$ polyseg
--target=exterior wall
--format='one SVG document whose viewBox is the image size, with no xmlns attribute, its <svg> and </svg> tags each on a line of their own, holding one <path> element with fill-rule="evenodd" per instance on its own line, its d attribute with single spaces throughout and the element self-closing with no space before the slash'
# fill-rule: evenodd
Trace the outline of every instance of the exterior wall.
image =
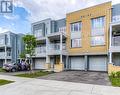
<svg viewBox="0 0 120 95">
<path fill-rule="evenodd" d="M 11 63 L 16 62 L 17 62 L 17 60 L 19 56 L 20 53 L 24 50 L 24 44 L 22 40 L 23 34 L 16 34 L 9 31 L 10 32 L 7 32 L 0 34 L 0 39 L 4 41 L 1 42 L 3 42 L 0 46 L 0 48 L 5 48 L 5 46 L 11 50 L 11 54 L 10 52 L 11 56 L 9 58 L 7 57 L 6 59 L 9 59 L 9 62 L 7 60 L 7 64 L 8 62 L 9 64 L 11 60 Z M 4 54 L 2 58 L 3 59 L 5 59 L 5 54 Z M 19 54 L 18 53 L 19 50 Z"/>
<path fill-rule="evenodd" d="M 74 12 L 67 14 L 67 35 L 68 33 L 67 39 L 68 37 L 67 42 L 67 48 L 69 52 L 70 55 L 77 55 L 82 54 L 80 55 L 84 54 L 82 55 L 87 54 L 98 54 L 96 53 L 100 54 L 98 53 L 103 54 L 107 54 L 108 52 L 108 45 L 109 43 L 108 38 L 109 34 L 108 36 L 109 32 L 108 34 L 109 29 L 109 25 L 111 18 L 111 2 L 106 3 L 102 4 L 92 7 L 88 8 Z M 92 18 L 101 17 L 101 16 L 105 16 L 105 45 L 103 46 L 91 46 L 90 42 L 91 40 L 91 20 Z M 71 48 L 70 30 L 70 24 L 75 22 L 79 22 L 77 21 L 82 21 L 82 47 L 80 48 Z"/>
<path fill-rule="evenodd" d="M 111 74 L 112 72 L 116 72 L 120 71 L 120 66 L 114 66 L 113 64 L 109 64 L 108 67 L 108 74 Z"/>
<path fill-rule="evenodd" d="M 113 5 L 112 8 L 112 22 L 116 22 L 120 21 L 120 4 L 115 4 L 117 5 Z"/>
<path fill-rule="evenodd" d="M 58 32 L 59 30 L 59 28 L 64 27 L 66 27 L 66 19 L 65 18 L 63 19 L 57 20 L 55 24 L 56 25 L 55 30 L 55 32 Z"/>
<path fill-rule="evenodd" d="M 33 23 L 32 24 L 32 34 L 35 35 L 35 30 L 43 29 L 42 30 L 42 31 L 44 35 L 43 36 L 47 35 L 46 34 L 50 34 L 51 32 L 51 21 L 53 20 L 49 19 L 47 19 Z M 38 25 L 37 29 L 36 26 L 36 25 Z M 46 33 L 46 32 L 47 32 L 48 33 Z"/>
<path fill-rule="evenodd" d="M 54 71 L 56 72 L 60 72 L 64 70 L 64 65 L 61 63 L 57 64 L 55 64 L 54 67 Z"/>
</svg>

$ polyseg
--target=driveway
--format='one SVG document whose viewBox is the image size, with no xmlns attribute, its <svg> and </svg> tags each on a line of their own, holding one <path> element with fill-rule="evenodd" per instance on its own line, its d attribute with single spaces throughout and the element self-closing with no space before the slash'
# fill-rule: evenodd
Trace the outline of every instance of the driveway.
<svg viewBox="0 0 120 95">
<path fill-rule="evenodd" d="M 53 80 L 64 81 L 72 82 L 81 83 L 93 84 L 102 85 L 111 85 L 110 80 L 109 82 L 108 74 L 103 72 L 92 72 L 78 71 L 63 71 L 63 72 L 51 74 L 46 76 L 40 77 L 38 78 L 41 79 Z"/>
<path fill-rule="evenodd" d="M 13 83 L 1 86 L 0 87 L 0 95 L 120 95 L 120 88 L 118 87 L 107 86 L 99 85 L 87 84 L 79 83 L 67 82 L 61 81 L 49 80 L 37 79 L 27 78 L 23 78 L 12 76 L 4 75 L 0 75 L 0 79 L 4 79 L 8 80 L 8 79 L 12 81 L 16 81 Z"/>
</svg>

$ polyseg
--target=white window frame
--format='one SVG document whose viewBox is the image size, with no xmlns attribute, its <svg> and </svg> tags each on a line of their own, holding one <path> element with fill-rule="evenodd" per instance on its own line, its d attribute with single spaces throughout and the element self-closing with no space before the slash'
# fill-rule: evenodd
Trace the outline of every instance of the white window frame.
<svg viewBox="0 0 120 95">
<path fill-rule="evenodd" d="M 91 46 L 99 46 L 99 45 L 105 45 L 105 16 L 95 18 L 91 19 L 91 42 L 90 43 L 91 43 Z M 100 39 L 100 37 L 103 37 L 104 40 L 102 44 L 101 42 L 97 42 L 97 40 L 95 40 L 93 41 L 94 38 L 96 38 L 97 39 L 98 36 L 98 39 Z M 97 25 L 93 23 L 93 20 L 96 20 L 94 22 L 96 21 L 97 23 L 99 23 L 98 26 L 95 27 L 93 27 L 93 25 Z M 102 28 L 101 26 L 99 27 L 99 24 L 103 24 Z M 104 21 L 104 22 L 101 22 L 101 21 Z M 102 32 L 99 32 L 99 31 L 102 31 Z M 99 20 L 99 22 L 97 20 Z M 98 41 L 100 41 L 100 40 L 98 40 Z M 100 20 L 100 19 L 102 19 Z M 103 19 L 104 19 L 104 20 Z M 101 23 L 100 23 L 101 22 Z"/>
<path fill-rule="evenodd" d="M 75 39 L 71 39 L 71 48 L 80 48 L 81 46 L 81 39 L 79 38 L 75 38 Z M 73 40 L 79 41 L 78 42 L 74 43 L 74 44 L 78 44 L 77 45 L 73 45 L 73 42 Z"/>
</svg>

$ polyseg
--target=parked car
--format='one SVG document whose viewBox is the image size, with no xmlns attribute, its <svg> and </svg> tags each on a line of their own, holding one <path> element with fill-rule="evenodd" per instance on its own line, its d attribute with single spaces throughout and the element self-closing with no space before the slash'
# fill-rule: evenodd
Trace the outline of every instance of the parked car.
<svg viewBox="0 0 120 95">
<path fill-rule="evenodd" d="M 4 70 L 10 72 L 22 71 L 26 70 L 30 70 L 30 65 L 29 64 L 25 64 L 23 65 L 19 63 L 13 63 L 11 64 L 4 64 L 3 67 Z"/>
</svg>

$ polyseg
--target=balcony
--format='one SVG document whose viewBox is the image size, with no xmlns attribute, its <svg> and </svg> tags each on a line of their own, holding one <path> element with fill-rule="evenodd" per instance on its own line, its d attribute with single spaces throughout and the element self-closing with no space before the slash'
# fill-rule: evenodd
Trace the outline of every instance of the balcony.
<svg viewBox="0 0 120 95">
<path fill-rule="evenodd" d="M 0 59 L 6 59 L 4 58 L 9 59 L 13 58 L 11 57 L 11 53 L 9 52 L 7 52 L 7 56 L 5 58 L 5 52 L 0 52 Z"/>
<path fill-rule="evenodd" d="M 66 44 L 64 42 L 62 45 L 62 52 L 60 49 L 60 43 L 55 43 L 57 44 L 49 44 L 48 47 L 48 52 L 47 50 L 48 55 L 58 55 L 62 53 L 64 55 L 66 55 L 67 51 L 66 53 Z"/>
<path fill-rule="evenodd" d="M 112 45 L 110 47 L 110 52 L 120 52 L 120 36 L 115 36 L 117 37 L 112 37 Z"/>
<path fill-rule="evenodd" d="M 35 48 L 35 57 L 45 57 L 46 55 L 46 46 L 43 46 Z"/>
</svg>

